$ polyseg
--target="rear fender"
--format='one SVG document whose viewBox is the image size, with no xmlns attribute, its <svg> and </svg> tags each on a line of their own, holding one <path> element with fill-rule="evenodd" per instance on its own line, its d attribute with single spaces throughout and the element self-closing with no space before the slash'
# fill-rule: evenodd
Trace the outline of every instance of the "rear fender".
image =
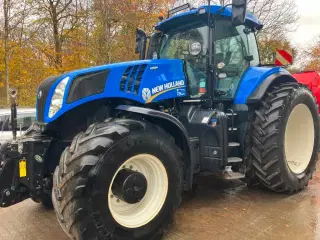
<svg viewBox="0 0 320 240">
<path fill-rule="evenodd" d="M 151 109 L 127 105 L 119 105 L 116 110 L 133 113 L 142 116 L 147 120 L 156 124 L 160 126 L 169 133 L 175 138 L 176 142 L 180 144 L 179 148 L 180 147 L 183 152 L 185 163 L 185 190 L 187 191 L 192 188 L 193 176 L 193 168 L 194 162 L 191 156 L 191 150 L 187 131 L 184 126 L 179 120 L 172 116 L 163 112 Z"/>
<path fill-rule="evenodd" d="M 272 74 L 263 80 L 261 83 L 249 97 L 247 98 L 246 103 L 250 104 L 251 103 L 257 103 L 261 101 L 266 93 L 270 86 L 282 83 L 291 82 L 297 82 L 297 81 L 293 76 L 286 72 L 278 72 L 280 73 L 276 73 Z"/>
</svg>

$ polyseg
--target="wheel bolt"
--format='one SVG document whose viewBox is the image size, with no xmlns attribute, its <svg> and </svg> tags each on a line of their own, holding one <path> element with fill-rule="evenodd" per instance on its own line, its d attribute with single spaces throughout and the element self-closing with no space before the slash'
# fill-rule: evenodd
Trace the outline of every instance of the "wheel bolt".
<svg viewBox="0 0 320 240">
<path fill-rule="evenodd" d="M 138 187 L 135 186 L 134 189 L 134 191 L 138 191 L 139 190 Z"/>
<path fill-rule="evenodd" d="M 126 168 L 125 164 L 123 167 L 124 168 Z"/>
<path fill-rule="evenodd" d="M 6 196 L 10 196 L 10 191 L 6 191 L 5 195 L 6 193 Z"/>
<path fill-rule="evenodd" d="M 114 196 L 112 195 L 109 197 L 114 198 Z"/>
<path fill-rule="evenodd" d="M 130 165 L 130 169 L 133 169 L 133 167 L 134 166 Z"/>
<path fill-rule="evenodd" d="M 118 204 L 120 201 L 120 199 L 117 199 Z"/>
</svg>

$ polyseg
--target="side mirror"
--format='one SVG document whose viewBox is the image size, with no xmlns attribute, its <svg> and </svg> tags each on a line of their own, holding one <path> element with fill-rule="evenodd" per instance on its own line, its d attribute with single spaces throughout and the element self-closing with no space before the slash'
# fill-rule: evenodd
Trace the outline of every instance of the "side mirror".
<svg viewBox="0 0 320 240">
<path fill-rule="evenodd" d="M 147 39 L 146 33 L 141 29 L 137 28 L 136 31 L 136 44 L 135 53 L 139 54 L 139 58 L 142 60 L 145 59 L 145 55 Z"/>
<path fill-rule="evenodd" d="M 161 37 L 161 33 L 159 32 L 154 32 L 150 37 L 149 46 L 147 55 L 147 59 L 154 59 L 158 58 L 158 54 L 160 43 Z"/>
<path fill-rule="evenodd" d="M 245 23 L 247 8 L 247 0 L 232 0 L 232 24 L 234 27 L 237 26 L 242 25 Z"/>
</svg>

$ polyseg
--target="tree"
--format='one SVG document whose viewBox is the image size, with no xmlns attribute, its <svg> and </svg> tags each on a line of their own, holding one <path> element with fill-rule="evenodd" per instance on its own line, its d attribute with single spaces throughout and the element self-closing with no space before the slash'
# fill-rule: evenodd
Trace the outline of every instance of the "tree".
<svg viewBox="0 0 320 240">
<path fill-rule="evenodd" d="M 304 60 L 304 62 L 305 70 L 316 71 L 320 72 L 320 37 L 319 35 L 318 39 L 314 45 L 309 49 L 307 49 L 303 52 L 302 57 Z"/>
<path fill-rule="evenodd" d="M 6 97 L 7 95 L 6 104 L 8 105 L 10 100 L 8 92 L 9 90 L 9 71 L 10 65 L 9 67 L 10 54 L 12 50 L 18 44 L 11 44 L 12 40 L 16 40 L 20 44 L 22 44 L 24 36 L 24 31 L 25 21 L 28 15 L 29 10 L 28 5 L 26 0 L 20 2 L 8 0 L 3 0 L 3 13 L 4 13 L 3 17 L 4 25 L 3 32 L 4 54 L 4 66 L 5 86 Z"/>
<path fill-rule="evenodd" d="M 10 30 L 9 29 L 9 20 L 10 4 L 10 0 L 4 0 L 3 2 L 4 20 L 4 54 L 5 72 L 6 91 L 7 101 L 7 106 L 9 103 L 9 94 L 8 96 L 9 88 L 9 62 L 8 64 L 9 58 L 9 47 L 8 49 L 9 34 Z"/>
<path fill-rule="evenodd" d="M 47 43 L 49 46 L 52 45 L 54 46 L 53 51 L 42 50 L 47 57 L 49 59 L 50 63 L 54 65 L 57 70 L 61 72 L 63 67 L 63 45 L 66 40 L 70 35 L 72 31 L 79 27 L 80 23 L 80 19 L 82 19 L 82 13 L 81 4 L 80 0 L 37 0 L 35 5 L 36 10 L 37 18 L 36 24 L 39 26 L 39 30 L 42 34 L 37 35 L 39 41 Z"/>
<path fill-rule="evenodd" d="M 284 39 L 263 39 L 258 42 L 259 44 L 259 49 L 261 61 L 264 64 L 269 64 L 274 63 L 276 50 L 289 50 L 293 49 L 293 48 L 288 40 Z"/>
<path fill-rule="evenodd" d="M 93 15 L 94 23 L 92 43 L 95 58 L 95 63 L 99 64 L 136 59 L 137 55 L 134 54 L 135 38 L 135 32 L 137 27 L 143 28 L 149 35 L 153 31 L 153 27 L 157 22 L 159 13 L 167 11 L 171 0 L 143 0 L 139 1 L 131 0 L 123 0 L 120 5 L 118 0 L 93 0 Z"/>
</svg>

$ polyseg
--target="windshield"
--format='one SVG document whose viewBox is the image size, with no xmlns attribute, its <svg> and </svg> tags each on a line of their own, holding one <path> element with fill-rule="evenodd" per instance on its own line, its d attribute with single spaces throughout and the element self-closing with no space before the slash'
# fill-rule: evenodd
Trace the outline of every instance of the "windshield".
<svg viewBox="0 0 320 240">
<path fill-rule="evenodd" d="M 198 97 L 205 93 L 205 85 L 207 78 L 207 67 L 206 60 L 207 62 L 208 43 L 208 27 L 204 25 L 200 25 L 181 30 L 168 32 L 168 33 L 163 35 L 159 52 L 159 56 L 155 56 L 158 58 L 165 59 L 181 59 L 185 61 L 186 65 L 186 69 L 189 81 L 188 82 L 190 90 L 190 97 Z"/>
</svg>

